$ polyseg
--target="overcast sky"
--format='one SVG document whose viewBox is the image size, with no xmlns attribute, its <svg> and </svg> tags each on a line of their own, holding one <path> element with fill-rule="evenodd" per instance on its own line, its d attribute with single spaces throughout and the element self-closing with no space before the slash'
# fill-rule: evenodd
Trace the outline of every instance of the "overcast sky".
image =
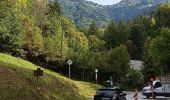
<svg viewBox="0 0 170 100">
<path fill-rule="evenodd" d="M 110 5 L 120 2 L 122 0 L 88 0 L 86 1 L 90 1 L 103 5 Z"/>
</svg>

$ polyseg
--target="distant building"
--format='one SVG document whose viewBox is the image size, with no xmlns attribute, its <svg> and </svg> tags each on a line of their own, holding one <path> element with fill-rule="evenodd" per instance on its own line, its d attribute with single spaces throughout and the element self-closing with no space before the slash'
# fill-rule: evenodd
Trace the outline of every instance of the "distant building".
<svg viewBox="0 0 170 100">
<path fill-rule="evenodd" d="M 142 61 L 136 60 L 131 60 L 130 63 L 130 67 L 135 70 L 142 70 L 143 66 L 144 66 Z"/>
</svg>

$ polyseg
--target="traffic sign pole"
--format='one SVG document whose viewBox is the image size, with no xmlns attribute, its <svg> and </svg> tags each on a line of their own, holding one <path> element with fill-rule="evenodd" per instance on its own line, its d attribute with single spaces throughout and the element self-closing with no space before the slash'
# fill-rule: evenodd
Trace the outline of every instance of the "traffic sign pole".
<svg viewBox="0 0 170 100">
<path fill-rule="evenodd" d="M 71 74 L 70 70 L 72 69 L 70 68 L 72 63 L 74 62 L 72 60 L 68 60 L 67 63 L 69 66 L 69 74 L 68 72 L 69 76 L 70 79 Z"/>
<path fill-rule="evenodd" d="M 36 68 L 38 69 L 33 71 L 33 75 L 36 76 L 37 80 L 36 85 L 37 88 L 38 86 L 39 76 L 43 76 L 43 70 L 40 69 L 42 68 Z"/>
<path fill-rule="evenodd" d="M 69 66 L 69 79 L 70 77 L 70 64 Z"/>
<path fill-rule="evenodd" d="M 98 77 L 98 69 L 95 69 L 95 75 L 96 83 L 97 85 Z"/>
</svg>

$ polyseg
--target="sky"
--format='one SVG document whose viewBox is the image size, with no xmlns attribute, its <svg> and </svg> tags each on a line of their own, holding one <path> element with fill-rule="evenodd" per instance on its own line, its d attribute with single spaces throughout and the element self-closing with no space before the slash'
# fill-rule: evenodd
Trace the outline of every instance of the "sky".
<svg viewBox="0 0 170 100">
<path fill-rule="evenodd" d="M 122 0 L 88 0 L 86 1 L 90 1 L 103 5 L 110 5 L 115 4 L 121 1 Z"/>
</svg>

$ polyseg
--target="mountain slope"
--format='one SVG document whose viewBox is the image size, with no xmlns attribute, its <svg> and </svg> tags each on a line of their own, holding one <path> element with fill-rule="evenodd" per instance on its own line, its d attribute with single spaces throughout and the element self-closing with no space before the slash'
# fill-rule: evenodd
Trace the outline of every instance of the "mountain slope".
<svg viewBox="0 0 170 100">
<path fill-rule="evenodd" d="M 60 0 L 59 2 L 61 6 L 62 14 L 67 17 L 71 19 L 76 22 L 77 25 L 81 25 L 83 22 L 83 25 L 89 25 L 89 22 L 93 20 L 94 19 L 100 23 L 104 23 L 104 22 L 109 20 L 110 19 L 110 15 L 108 14 L 108 10 L 106 6 L 102 6 L 88 1 L 80 0 Z"/>
<path fill-rule="evenodd" d="M 48 70 L 43 68 L 44 72 L 44 76 L 40 77 L 38 87 L 37 89 L 36 84 L 36 79 L 37 78 L 32 75 L 34 70 L 40 66 L 37 66 L 29 62 L 22 60 L 23 59 L 13 57 L 9 55 L 3 54 L 0 53 L 0 99 L 3 100 L 87 100 L 87 98 L 92 98 L 92 97 L 95 93 L 95 88 L 96 90 L 98 86 L 95 85 L 90 83 L 75 81 L 68 79 L 67 78 L 56 73 Z"/>
<path fill-rule="evenodd" d="M 96 20 L 100 26 L 101 25 L 102 25 L 109 21 L 110 19 L 114 19 L 116 21 L 122 20 L 127 20 L 139 15 L 144 14 L 145 14 L 145 10 L 146 11 L 150 12 L 154 10 L 152 9 L 157 7 L 154 6 L 156 6 L 163 3 L 170 2 L 170 0 L 123 0 L 119 3 L 114 5 L 109 6 L 105 6 L 99 5 L 95 3 L 89 1 L 83 0 L 59 0 L 59 2 L 61 6 L 62 14 L 73 20 L 77 25 L 77 26 L 81 27 L 89 25 L 90 22 L 94 20 Z"/>
</svg>

